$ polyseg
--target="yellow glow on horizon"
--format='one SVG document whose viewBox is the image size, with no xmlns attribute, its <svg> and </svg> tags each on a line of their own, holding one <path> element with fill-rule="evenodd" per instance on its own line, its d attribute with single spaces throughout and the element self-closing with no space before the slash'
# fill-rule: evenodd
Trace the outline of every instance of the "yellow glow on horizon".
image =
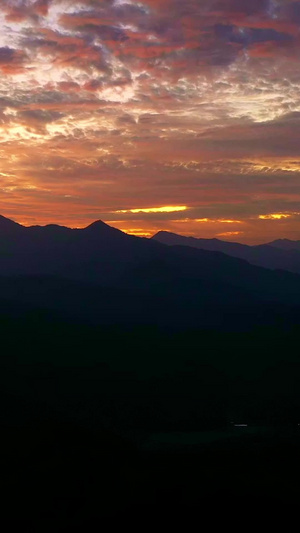
<svg viewBox="0 0 300 533">
<path fill-rule="evenodd" d="M 136 236 L 141 237 L 148 237 L 152 236 L 152 233 L 145 231 L 141 230 L 129 229 L 123 229 L 122 231 L 127 234 Z"/>
<path fill-rule="evenodd" d="M 183 211 L 187 210 L 189 208 L 186 206 L 163 206 L 165 207 L 144 208 L 140 208 L 124 210 L 119 210 L 114 213 L 135 213 L 133 214 L 140 213 L 167 213 Z"/>
<path fill-rule="evenodd" d="M 276 214 L 260 215 L 259 216 L 258 218 L 264 220 L 277 220 L 289 218 L 293 215 L 289 214 L 285 214 L 280 213 Z"/>
<path fill-rule="evenodd" d="M 217 234 L 217 236 L 234 236 L 243 234 L 245 232 L 236 231 L 234 232 L 225 232 Z"/>
<path fill-rule="evenodd" d="M 217 219 L 216 222 L 230 224 L 242 224 L 243 222 L 239 220 L 225 219 Z"/>
<path fill-rule="evenodd" d="M 202 223 L 211 223 L 215 224 L 216 223 L 235 224 L 243 224 L 244 222 L 240 220 L 230 219 L 218 219 L 202 218 L 196 219 L 188 218 L 184 218 L 186 219 L 174 220 L 172 221 L 175 222 L 184 222 L 184 223 L 188 222 L 193 223 L 191 222 Z"/>
</svg>

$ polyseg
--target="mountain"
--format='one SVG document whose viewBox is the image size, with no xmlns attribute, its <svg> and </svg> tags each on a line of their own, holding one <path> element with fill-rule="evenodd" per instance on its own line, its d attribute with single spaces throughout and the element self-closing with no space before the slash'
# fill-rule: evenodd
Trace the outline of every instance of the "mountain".
<svg viewBox="0 0 300 533">
<path fill-rule="evenodd" d="M 300 251 L 300 241 L 295 241 L 287 239 L 277 239 L 267 244 L 270 246 L 272 246 L 278 248 L 282 250 L 296 250 Z"/>
<path fill-rule="evenodd" d="M 249 246 L 233 242 L 228 242 L 220 240 L 215 238 L 211 239 L 206 239 L 190 237 L 187 237 L 170 232 L 164 231 L 160 231 L 151 238 L 156 241 L 170 246 L 177 245 L 188 246 L 201 249 L 212 251 L 217 251 L 225 253 L 229 255 L 234 255 L 234 253 L 242 255 L 243 251 L 245 254 Z"/>
<path fill-rule="evenodd" d="M 101 221 L 97 221 L 83 229 L 72 229 L 55 225 L 23 227 L 1 217 L 0 226 L 0 275 L 8 276 L 17 275 L 52 275 L 98 283 L 107 283 L 115 279 L 126 266 L 134 261 L 140 254 L 147 255 L 148 250 L 160 246 L 157 242 L 149 246 L 145 239 L 137 239 L 105 224 Z"/>
<path fill-rule="evenodd" d="M 270 270 L 253 265 L 246 261 L 217 251 L 198 249 L 188 246 L 167 246 L 154 239 L 145 239 L 128 235 L 98 220 L 84 229 L 72 229 L 55 225 L 24 227 L 1 217 L 0 223 L 0 315 L 4 317 L 8 313 L 18 316 L 21 308 L 31 313 L 36 309 L 53 313 L 60 317 L 80 321 L 103 324 L 154 324 L 175 327 L 211 327 L 228 328 L 249 327 L 262 322 L 266 324 L 282 320 L 291 321 L 291 315 L 297 316 L 300 299 L 300 276 L 286 271 Z M 236 244 L 236 251 L 252 248 Z M 217 241 L 219 247 L 228 244 L 233 248 L 234 244 Z M 267 246 L 277 254 L 284 252 Z"/>
<path fill-rule="evenodd" d="M 251 246 L 233 242 L 228 242 L 217 239 L 201 239 L 191 237 L 187 237 L 164 231 L 161 231 L 152 237 L 152 240 L 171 246 L 178 245 L 183 246 L 187 246 L 203 250 L 216 251 L 222 252 L 233 257 L 243 259 L 254 265 L 270 269 L 281 269 L 296 273 L 300 273 L 300 242 L 284 240 L 280 240 L 261 245 Z"/>
<path fill-rule="evenodd" d="M 22 231 L 23 226 L 1 215 L 0 216 L 0 232 L 1 236 L 6 234 L 6 235 L 18 232 L 18 231 Z"/>
</svg>

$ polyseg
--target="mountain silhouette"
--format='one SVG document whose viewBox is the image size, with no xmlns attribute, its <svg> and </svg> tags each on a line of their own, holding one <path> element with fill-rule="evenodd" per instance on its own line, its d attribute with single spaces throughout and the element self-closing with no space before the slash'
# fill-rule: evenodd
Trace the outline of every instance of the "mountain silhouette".
<svg viewBox="0 0 300 533">
<path fill-rule="evenodd" d="M 0 311 L 4 316 L 8 309 L 17 309 L 16 314 L 25 307 L 51 311 L 62 317 L 106 324 L 123 323 L 197 327 L 204 326 L 232 327 L 240 322 L 247 324 L 273 321 L 284 315 L 289 316 L 298 307 L 300 299 L 300 276 L 283 270 L 270 270 L 253 265 L 242 259 L 220 252 L 179 245 L 168 246 L 154 239 L 147 239 L 128 235 L 99 220 L 82 229 L 72 229 L 56 225 L 24 227 L 2 217 L 0 241 Z M 235 250 L 252 249 L 243 245 L 228 243 Z M 281 250 L 266 246 L 280 255 Z M 217 241 L 218 248 L 227 243 Z M 211 240 L 206 245 L 212 246 Z"/>
<path fill-rule="evenodd" d="M 52 275 L 65 277 L 78 280 L 85 280 L 101 283 L 106 283 L 116 278 L 127 263 L 130 262 L 147 248 L 146 243 L 109 226 L 101 221 L 97 221 L 83 229 L 72 229 L 55 225 L 23 227 L 3 218 L 0 233 L 0 275 Z"/>
<path fill-rule="evenodd" d="M 281 269 L 296 273 L 300 273 L 300 241 L 278 240 L 266 244 L 251 246 L 234 242 L 229 242 L 216 239 L 205 239 L 183 236 L 169 232 L 164 231 L 160 231 L 152 237 L 152 240 L 171 246 L 177 245 L 188 246 L 199 249 L 205 250 L 222 252 L 233 257 L 243 259 L 254 265 L 270 269 Z"/>
<path fill-rule="evenodd" d="M 23 226 L 8 218 L 1 215 L 0 216 L 0 231 L 9 231 L 13 229 L 13 228 L 17 231 L 18 227 L 19 228 L 21 232 L 21 228 L 23 228 Z"/>
<path fill-rule="evenodd" d="M 287 239 L 278 239 L 268 243 L 269 245 L 283 250 L 300 250 L 300 241 L 295 241 Z"/>
</svg>

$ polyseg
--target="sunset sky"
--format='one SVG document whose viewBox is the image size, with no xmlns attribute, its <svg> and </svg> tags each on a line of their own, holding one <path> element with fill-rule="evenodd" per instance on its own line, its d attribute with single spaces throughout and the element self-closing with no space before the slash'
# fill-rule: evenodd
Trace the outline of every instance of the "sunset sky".
<svg viewBox="0 0 300 533">
<path fill-rule="evenodd" d="M 24 225 L 55 223 L 75 227 L 83 227 L 98 219 L 132 234 L 150 236 L 160 229 L 198 237 L 215 237 L 252 244 L 266 242 L 279 237 L 300 239 L 300 1 L 276 0 L 105 0 L 0 0 L 0 213 Z"/>
</svg>

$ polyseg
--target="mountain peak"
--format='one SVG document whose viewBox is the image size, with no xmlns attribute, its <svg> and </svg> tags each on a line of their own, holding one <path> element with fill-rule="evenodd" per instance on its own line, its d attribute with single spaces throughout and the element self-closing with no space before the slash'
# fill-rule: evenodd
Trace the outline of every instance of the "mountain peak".
<svg viewBox="0 0 300 533">
<path fill-rule="evenodd" d="M 86 227 L 82 229 L 85 231 L 92 232 L 101 232 L 101 233 L 105 232 L 116 231 L 121 231 L 110 226 L 101 220 L 96 220 Z"/>
<path fill-rule="evenodd" d="M 87 229 L 100 228 L 109 227 L 106 223 L 99 219 L 93 222 L 84 228 L 86 231 Z"/>
<path fill-rule="evenodd" d="M 101 220 L 97 220 L 92 223 L 86 227 L 81 230 L 82 231 L 91 235 L 101 235 L 103 236 L 116 235 L 124 237 L 130 237 L 130 236 L 118 229 L 111 226 L 107 224 Z"/>
</svg>

